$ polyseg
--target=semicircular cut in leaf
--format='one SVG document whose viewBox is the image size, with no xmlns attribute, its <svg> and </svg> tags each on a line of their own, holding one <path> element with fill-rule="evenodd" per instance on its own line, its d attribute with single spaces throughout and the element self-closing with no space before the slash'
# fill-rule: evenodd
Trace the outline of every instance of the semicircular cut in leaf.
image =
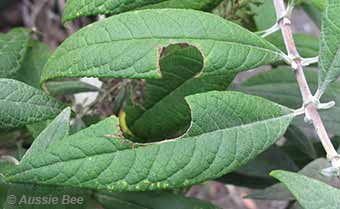
<svg viewBox="0 0 340 209">
<path fill-rule="evenodd" d="M 180 138 L 149 144 L 134 144 L 122 138 L 119 133 L 118 120 L 114 118 L 111 119 L 118 125 L 114 126 L 117 134 L 102 136 L 71 136 L 72 140 L 67 137 L 62 140 L 51 145 L 44 151 L 33 156 L 9 172 L 6 178 L 9 182 L 24 182 L 29 183 L 59 185 L 113 191 L 138 191 L 168 189 L 184 187 L 219 177 L 238 168 L 268 148 L 283 135 L 294 116 L 290 109 L 281 106 L 264 99 L 257 97 L 235 92 L 213 92 L 186 97 L 192 111 L 192 125 L 190 131 Z"/>
<path fill-rule="evenodd" d="M 295 109 L 301 107 L 302 101 L 298 85 L 297 85 L 295 76 L 291 69 L 287 67 L 279 67 L 269 72 L 260 73 L 241 84 L 241 86 L 235 88 L 247 93 L 267 98 L 280 104 Z M 332 133 L 339 135 L 340 131 L 339 127 L 340 123 L 338 115 L 340 114 L 340 82 L 337 81 L 330 86 L 327 92 L 323 95 L 322 102 L 336 101 L 336 105 L 334 108 L 320 112 L 322 118 L 325 123 L 326 128 Z M 317 72 L 313 72 L 313 68 L 306 68 L 305 73 L 311 89 L 314 93 L 318 87 L 318 78 Z M 302 116 L 293 122 L 300 126 L 310 127 L 304 122 Z"/>
<path fill-rule="evenodd" d="M 308 209 L 332 209 L 339 208 L 340 202 L 340 190 L 333 187 L 320 181 L 313 179 L 303 175 L 285 171 L 274 171 L 270 174 L 283 183 L 292 193 L 303 208 Z"/>
<path fill-rule="evenodd" d="M 198 50 L 193 47 L 177 46 L 170 47 L 164 51 L 165 55 L 161 58 L 160 65 L 162 73 L 162 79 L 150 79 L 146 81 L 145 96 L 141 104 L 136 104 L 129 100 L 125 108 L 126 116 L 126 123 L 130 131 L 134 135 L 134 139 L 145 142 L 155 141 L 167 138 L 173 138 L 182 135 L 188 129 L 191 120 L 189 107 L 185 100 L 185 97 L 193 94 L 206 92 L 213 90 L 225 90 L 235 77 L 234 73 L 219 75 L 205 76 L 205 75 L 197 77 L 201 72 L 203 65 L 202 57 Z"/>
<path fill-rule="evenodd" d="M 196 47 L 202 54 L 204 66 L 201 74 L 220 75 L 231 71 L 237 72 L 284 59 L 283 53 L 274 46 L 262 38 L 239 26 L 214 15 L 198 11 L 175 9 L 156 9 L 130 12 L 111 17 L 87 26 L 66 40 L 51 57 L 44 69 L 42 77 L 42 82 L 52 79 L 67 77 L 83 77 L 87 76 L 98 77 L 131 78 L 160 78 L 159 60 L 163 50 L 170 45 L 177 44 L 186 44 Z"/>
<path fill-rule="evenodd" d="M 105 0 L 107 1 L 99 0 L 85 0 L 81 1 L 75 0 L 68 0 L 66 3 L 63 18 L 63 22 L 71 20 L 78 18 L 82 16 L 89 16 L 109 14 L 111 15 L 129 11 L 129 10 L 151 8 L 179 8 L 190 9 L 203 10 L 207 11 L 212 9 L 219 5 L 223 0 L 199 0 L 201 1 L 193 0 Z"/>
<path fill-rule="evenodd" d="M 326 5 L 326 11 L 323 16 L 322 22 L 321 35 L 321 46 L 320 63 L 321 69 L 319 75 L 319 87 L 322 94 L 331 83 L 335 81 L 340 75 L 340 21 L 339 23 L 340 15 L 340 2 L 337 0 L 328 0 Z"/>
<path fill-rule="evenodd" d="M 0 32 L 0 78 L 11 78 L 21 67 L 31 38 L 28 30 L 21 28 L 16 28 L 5 34 Z"/>
<path fill-rule="evenodd" d="M 33 123 L 47 120 L 53 118 L 61 112 L 64 106 L 53 98 L 47 95 L 43 92 L 22 82 L 10 79 L 0 79 L 0 129 L 9 129 L 14 128 Z"/>
</svg>

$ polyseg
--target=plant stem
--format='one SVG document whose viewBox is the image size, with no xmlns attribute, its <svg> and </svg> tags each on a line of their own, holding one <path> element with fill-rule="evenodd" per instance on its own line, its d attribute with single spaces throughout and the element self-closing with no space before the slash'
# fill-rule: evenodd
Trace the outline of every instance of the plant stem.
<svg viewBox="0 0 340 209">
<path fill-rule="evenodd" d="M 285 17 L 286 15 L 286 8 L 283 0 L 273 0 L 276 12 L 278 18 L 280 18 L 278 23 L 281 29 L 287 51 L 290 58 L 293 58 L 292 66 L 294 66 L 295 74 L 296 78 L 303 100 L 304 104 L 306 104 L 305 111 L 306 117 L 310 119 L 313 124 L 317 134 L 318 135 L 327 154 L 327 158 L 332 161 L 332 166 L 339 168 L 340 166 L 340 162 L 337 151 L 335 149 L 329 137 L 322 121 L 316 105 L 312 102 L 314 98 L 308 85 L 304 72 L 302 64 L 302 59 L 299 54 L 297 50 L 292 31 L 290 23 L 289 17 Z"/>
</svg>

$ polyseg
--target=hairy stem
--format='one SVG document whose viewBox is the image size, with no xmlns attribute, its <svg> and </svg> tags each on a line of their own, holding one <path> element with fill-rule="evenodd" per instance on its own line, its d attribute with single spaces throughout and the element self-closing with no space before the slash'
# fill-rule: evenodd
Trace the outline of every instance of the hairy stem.
<svg viewBox="0 0 340 209">
<path fill-rule="evenodd" d="M 303 68 L 302 62 L 302 58 L 300 57 L 296 47 L 290 23 L 289 17 L 285 17 L 286 15 L 286 8 L 283 0 L 273 0 L 277 16 L 279 20 L 278 25 L 279 23 L 284 40 L 287 51 L 289 57 L 293 59 L 292 67 L 293 65 L 294 67 L 296 79 L 305 105 L 305 113 L 307 118 L 310 119 L 313 124 L 317 134 L 321 141 L 323 146 L 327 153 L 327 158 L 332 161 L 333 166 L 340 167 L 340 162 L 337 152 L 332 144 L 319 113 L 316 105 L 312 102 L 314 98 L 312 94 L 306 79 Z"/>
</svg>

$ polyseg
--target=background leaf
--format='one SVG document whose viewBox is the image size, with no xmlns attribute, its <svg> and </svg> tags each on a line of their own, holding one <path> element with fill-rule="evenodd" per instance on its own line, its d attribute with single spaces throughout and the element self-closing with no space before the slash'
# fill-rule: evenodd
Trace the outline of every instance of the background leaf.
<svg viewBox="0 0 340 209">
<path fill-rule="evenodd" d="M 82 16 L 90 16 L 104 14 L 117 14 L 131 10 L 137 9 L 152 8 L 180 8 L 202 10 L 210 10 L 214 8 L 224 0 L 202 0 L 198 1 L 194 0 L 141 0 L 121 0 L 123 1 L 115 0 L 104 1 L 98 0 L 86 0 L 82 1 L 72 0 L 68 0 L 66 3 L 63 19 L 64 22 L 70 20 L 78 18 Z"/>
<path fill-rule="evenodd" d="M 330 163 L 325 159 L 323 157 L 312 162 L 307 165 L 300 171 L 299 172 L 300 174 L 305 175 L 311 178 L 319 180 L 331 185 L 336 186 L 340 186 L 340 185 L 337 178 L 335 177 L 326 177 L 320 174 L 321 170 L 330 166 Z M 263 190 L 259 190 L 254 192 L 249 195 L 248 194 L 248 198 L 256 199 L 273 200 L 294 200 L 294 198 L 288 190 L 281 184 L 276 184 L 274 185 L 269 187 Z M 304 186 L 300 185 L 302 189 Z"/>
<path fill-rule="evenodd" d="M 97 87 L 87 83 L 83 82 L 79 80 L 72 80 L 68 81 L 52 81 L 45 83 L 46 88 L 49 94 L 53 95 L 54 96 L 60 96 L 78 93 L 89 92 L 99 91 L 99 89 Z"/>
<path fill-rule="evenodd" d="M 186 197 L 168 192 L 145 192 L 113 193 L 109 193 L 101 192 L 96 195 L 96 200 L 103 205 L 105 209 L 175 209 L 203 209 L 218 209 L 218 207 L 204 201 L 192 198 Z"/>
<path fill-rule="evenodd" d="M 57 101 L 53 98 L 48 96 L 41 91 L 22 82 L 10 79 L 0 79 L 0 129 L 9 129 L 19 127 L 28 124 L 46 120 L 54 117 L 63 109 L 63 105 Z"/>
<path fill-rule="evenodd" d="M 281 171 L 275 171 L 270 174 L 276 178 L 280 181 L 284 183 L 287 188 L 292 192 L 304 209 L 318 209 L 322 208 L 327 209 L 332 209 L 337 208 L 340 204 L 340 190 L 330 186 L 324 183 L 317 180 L 312 179 L 302 175 L 296 174 L 291 172 Z"/>
<path fill-rule="evenodd" d="M 326 11 L 323 17 L 321 32 L 321 52 L 320 63 L 321 69 L 319 75 L 319 87 L 322 93 L 324 92 L 329 85 L 339 77 L 340 73 L 340 24 L 338 20 L 340 19 L 340 2 L 336 0 L 327 0 L 327 6 Z"/>
<path fill-rule="evenodd" d="M 30 41 L 30 34 L 28 30 L 21 28 L 16 28 L 5 34 L 0 32 L 0 78 L 10 78 L 20 69 Z"/>
<path fill-rule="evenodd" d="M 239 26 L 214 15 L 197 11 L 172 9 L 160 9 L 158 10 L 146 10 L 126 13 L 108 18 L 83 28 L 64 42 L 51 57 L 45 67 L 42 78 L 42 82 L 52 79 L 68 77 L 82 77 L 86 76 L 124 78 L 160 78 L 159 60 L 164 48 L 170 45 L 177 44 L 191 45 L 197 48 L 203 56 L 204 66 L 202 73 L 197 75 L 220 75 L 226 73 L 237 72 L 284 59 L 281 51 L 263 39 Z"/>
<path fill-rule="evenodd" d="M 289 109 L 258 97 L 250 96 L 235 92 L 211 92 L 188 97 L 188 102 L 192 110 L 192 126 L 186 135 L 181 138 L 158 143 L 144 145 L 131 143 L 120 136 L 117 119 L 111 119 L 116 125 L 111 126 L 116 134 L 108 136 L 88 136 L 76 134 L 52 145 L 43 152 L 37 154 L 10 171 L 6 179 L 11 182 L 21 182 L 60 185 L 101 190 L 120 191 L 138 191 L 168 189 L 188 186 L 219 177 L 240 167 L 268 148 L 279 138 L 284 134 L 293 117 Z"/>
<path fill-rule="evenodd" d="M 260 73 L 244 82 L 241 86 L 236 88 L 247 93 L 256 95 L 261 96 L 278 103 L 294 109 L 300 108 L 302 104 L 302 100 L 299 91 L 294 74 L 289 67 L 280 67 L 268 72 Z M 321 115 L 326 127 L 330 132 L 340 136 L 339 121 L 338 116 L 340 113 L 339 105 L 340 103 L 340 91 L 339 93 L 340 86 L 340 82 L 336 82 L 330 86 L 329 90 L 327 91 L 322 99 L 323 102 L 335 101 L 336 105 L 335 107 L 326 111 L 320 111 Z M 318 82 L 317 73 L 310 68 L 306 68 L 305 73 L 308 80 L 309 85 L 312 91 L 316 91 L 318 86 Z M 300 116 L 299 120 L 297 120 L 293 123 L 295 124 L 309 127 L 303 120 Z"/>
</svg>

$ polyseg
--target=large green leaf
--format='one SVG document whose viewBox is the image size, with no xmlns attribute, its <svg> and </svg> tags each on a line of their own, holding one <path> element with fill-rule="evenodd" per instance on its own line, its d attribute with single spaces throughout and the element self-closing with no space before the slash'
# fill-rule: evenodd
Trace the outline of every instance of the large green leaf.
<svg viewBox="0 0 340 209">
<path fill-rule="evenodd" d="M 335 177 L 328 177 L 321 175 L 320 171 L 325 168 L 329 167 L 330 163 L 325 159 L 323 157 L 312 162 L 307 165 L 300 171 L 299 172 L 300 174 L 305 175 L 311 178 L 319 180 L 331 185 L 335 186 L 339 186 L 340 185 L 337 178 Z M 273 200 L 294 200 L 294 197 L 286 190 L 282 184 L 276 184 L 274 185 L 269 187 L 263 190 L 259 190 L 254 192 L 249 195 L 248 194 L 248 198 L 256 199 Z"/>
<path fill-rule="evenodd" d="M 199 49 L 203 57 L 204 64 L 201 75 L 220 75 L 229 72 L 237 72 L 284 59 L 283 53 L 268 42 L 243 28 L 214 15 L 197 11 L 174 9 L 159 9 L 157 10 L 145 10 L 125 13 L 120 15 L 114 16 L 90 25 L 82 29 L 64 42 L 51 57 L 45 67 L 41 82 L 51 79 L 67 77 L 80 77 L 87 76 L 125 78 L 161 78 L 161 70 L 158 63 L 162 53 L 167 46 L 175 44 L 186 44 L 194 46 Z"/>
<path fill-rule="evenodd" d="M 43 92 L 22 82 L 10 79 L 0 79 L 0 129 L 7 129 L 19 127 L 28 124 L 46 120 L 54 117 L 63 109 L 63 105 L 54 99 L 55 98 L 50 97 Z"/>
<path fill-rule="evenodd" d="M 103 205 L 105 209 L 203 209 L 218 209 L 218 207 L 204 201 L 192 198 L 186 197 L 168 192 L 139 192 L 117 193 L 109 193 L 101 192 L 96 195 L 96 200 Z"/>
<path fill-rule="evenodd" d="M 224 0 L 202 0 L 198 1 L 194 0 L 105 0 L 107 1 L 99 0 L 85 0 L 81 1 L 75 0 L 68 0 L 66 3 L 63 19 L 63 21 L 73 20 L 82 16 L 90 16 L 104 14 L 117 14 L 131 10 L 145 8 L 180 8 L 202 10 L 211 10 Z"/>
<path fill-rule="evenodd" d="M 47 128 L 43 130 L 40 134 L 34 141 L 30 148 L 25 154 L 22 159 L 21 162 L 29 158 L 37 153 L 41 152 L 47 148 L 52 144 L 66 136 L 68 136 L 69 132 L 70 121 L 71 109 L 67 108 L 62 112 L 49 124 Z"/>
<path fill-rule="evenodd" d="M 9 182 L 22 182 L 58 185 L 115 191 L 137 191 L 175 188 L 188 186 L 219 177 L 238 168 L 265 150 L 284 134 L 293 117 L 291 110 L 261 98 L 234 92 L 214 92 L 216 91 L 187 97 L 188 102 L 192 110 L 192 123 L 191 128 L 186 135 L 180 138 L 151 144 L 134 144 L 122 138 L 119 132 L 118 120 L 114 118 L 110 119 L 116 124 L 112 126 L 117 134 L 97 136 L 83 134 L 70 136 L 50 146 L 44 151 L 31 157 L 11 171 L 6 177 Z"/>
<path fill-rule="evenodd" d="M 17 28 L 12 30 L 6 34 L 0 33 L 0 78 L 10 78 L 21 68 L 23 60 L 30 42 L 30 35 L 29 31 L 21 28 Z"/>
<path fill-rule="evenodd" d="M 269 72 L 261 73 L 251 78 L 242 84 L 242 85 L 239 89 L 250 94 L 261 96 L 286 106 L 292 108 L 296 109 L 301 107 L 302 101 L 298 86 L 297 85 L 295 76 L 291 69 L 287 67 L 280 67 Z M 329 110 L 321 112 L 322 119 L 325 123 L 327 129 L 331 132 L 337 135 L 340 135 L 340 123 L 338 115 L 340 114 L 340 82 L 336 82 L 330 86 L 329 90 L 327 91 L 322 99 L 323 102 L 336 101 L 336 106 Z M 318 82 L 317 73 L 310 68 L 306 68 L 305 73 L 311 88 L 314 92 L 318 86 Z M 296 123 L 306 126 L 306 123 L 302 120 L 297 120 Z"/>
<path fill-rule="evenodd" d="M 340 202 L 340 190 L 326 184 L 317 180 L 298 174 L 290 172 L 284 171 L 275 171 L 270 174 L 276 178 L 280 181 L 291 191 L 303 208 L 308 209 L 334 209 L 339 208 Z"/>
<path fill-rule="evenodd" d="M 174 46 L 165 51 L 166 54 L 161 59 L 160 64 L 162 71 L 162 79 L 158 80 L 147 80 L 146 84 L 146 88 L 144 92 L 145 96 L 143 103 L 137 105 L 131 102 L 125 108 L 126 113 L 127 125 L 135 137 L 144 141 L 149 141 L 175 137 L 183 134 L 184 131 L 188 129 L 191 120 L 190 115 L 190 110 L 188 105 L 185 101 L 184 97 L 193 94 L 206 92 L 212 90 L 223 90 L 227 88 L 230 83 L 234 78 L 234 74 L 217 75 L 196 77 L 200 72 L 203 66 L 203 60 L 198 50 L 192 47 L 183 48 L 180 46 Z"/>
<path fill-rule="evenodd" d="M 328 0 L 326 11 L 323 17 L 321 32 L 321 54 L 320 61 L 321 69 L 319 75 L 319 87 L 322 93 L 324 92 L 329 85 L 339 77 L 340 73 L 340 21 L 339 23 L 340 15 L 340 2 L 337 0 Z"/>
</svg>

